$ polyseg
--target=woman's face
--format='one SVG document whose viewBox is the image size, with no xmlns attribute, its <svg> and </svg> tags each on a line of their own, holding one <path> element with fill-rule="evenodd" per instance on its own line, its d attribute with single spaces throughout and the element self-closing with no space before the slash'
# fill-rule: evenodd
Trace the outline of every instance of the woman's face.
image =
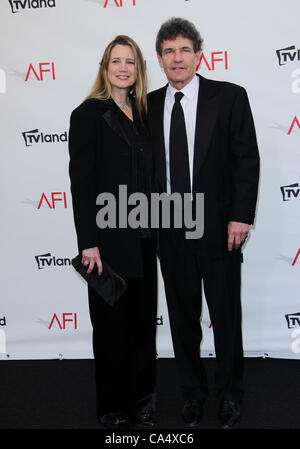
<svg viewBox="0 0 300 449">
<path fill-rule="evenodd" d="M 107 71 L 108 79 L 113 89 L 128 89 L 135 83 L 136 79 L 136 68 L 134 54 L 130 46 L 117 44 L 111 51 L 110 58 L 108 65 Z"/>
</svg>

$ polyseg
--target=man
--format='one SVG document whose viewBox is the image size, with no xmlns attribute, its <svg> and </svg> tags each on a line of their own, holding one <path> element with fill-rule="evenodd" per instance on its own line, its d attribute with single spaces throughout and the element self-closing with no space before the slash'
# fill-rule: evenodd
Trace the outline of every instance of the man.
<svg viewBox="0 0 300 449">
<path fill-rule="evenodd" d="M 242 87 L 230 83 L 208 80 L 195 73 L 200 60 L 202 39 L 195 27 L 189 21 L 174 17 L 162 25 L 157 35 L 156 49 L 159 62 L 168 80 L 168 85 L 149 94 L 149 124 L 153 141 L 156 167 L 155 173 L 158 192 L 191 193 L 194 206 L 197 193 L 204 193 L 204 233 L 201 239 L 185 239 L 185 229 L 179 229 L 174 226 L 168 229 L 160 228 L 158 239 L 160 261 L 165 287 L 174 350 L 184 401 L 182 413 L 186 425 L 190 427 L 199 425 L 203 412 L 203 405 L 208 393 L 206 374 L 200 357 L 201 329 L 200 322 L 202 281 L 213 328 L 216 359 L 215 391 L 219 402 L 218 416 L 222 427 L 230 428 L 240 416 L 240 407 L 242 396 L 243 354 L 241 324 L 240 281 L 241 247 L 254 221 L 259 173 L 259 157 L 253 120 L 246 92 Z"/>
</svg>

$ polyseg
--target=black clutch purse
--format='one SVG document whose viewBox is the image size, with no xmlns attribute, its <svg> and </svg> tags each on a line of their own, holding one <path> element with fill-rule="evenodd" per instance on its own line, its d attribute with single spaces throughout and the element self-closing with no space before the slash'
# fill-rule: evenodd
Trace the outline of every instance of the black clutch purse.
<svg viewBox="0 0 300 449">
<path fill-rule="evenodd" d="M 83 265 L 81 262 L 82 256 L 78 255 L 72 260 L 72 264 L 75 269 L 87 282 L 105 301 L 105 302 L 111 306 L 115 305 L 118 300 L 125 291 L 127 286 L 123 278 L 114 272 L 110 266 L 102 260 L 102 265 L 103 269 L 101 275 L 98 274 L 98 268 L 96 264 L 93 270 L 89 275 L 87 272 L 88 267 Z"/>
</svg>

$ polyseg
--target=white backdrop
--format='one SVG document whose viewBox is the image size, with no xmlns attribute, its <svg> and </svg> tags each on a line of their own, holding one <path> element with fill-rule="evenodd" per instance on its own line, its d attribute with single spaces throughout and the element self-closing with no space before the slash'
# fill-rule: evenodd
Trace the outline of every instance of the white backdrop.
<svg viewBox="0 0 300 449">
<path fill-rule="evenodd" d="M 261 179 L 256 223 L 244 251 L 242 300 L 245 356 L 299 358 L 300 348 L 300 252 L 300 193 L 300 45 L 299 30 L 300 2 L 296 0 L 244 0 L 206 0 L 0 0 L 1 27 L 0 86 L 1 129 L 1 246 L 0 359 L 92 358 L 91 327 L 88 310 L 86 287 L 70 265 L 70 259 L 76 255 L 76 243 L 69 186 L 67 137 L 70 113 L 86 96 L 94 80 L 104 48 L 117 34 L 128 34 L 138 42 L 146 58 L 151 90 L 166 84 L 165 77 L 158 64 L 155 52 L 155 36 L 162 22 L 172 16 L 184 17 L 195 23 L 204 38 L 204 54 L 199 71 L 203 76 L 241 84 L 247 89 L 255 121 L 261 157 Z M 173 357 L 163 284 L 160 277 L 159 289 L 158 338 L 158 357 Z M 202 356 L 214 356 L 213 337 L 205 301 L 202 319 L 204 336 Z M 137 318 L 132 315 L 132 326 Z"/>
</svg>

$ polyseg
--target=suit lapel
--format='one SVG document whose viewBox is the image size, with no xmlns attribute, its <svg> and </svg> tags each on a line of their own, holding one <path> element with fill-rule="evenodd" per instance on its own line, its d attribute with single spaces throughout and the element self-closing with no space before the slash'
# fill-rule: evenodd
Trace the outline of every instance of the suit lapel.
<svg viewBox="0 0 300 449">
<path fill-rule="evenodd" d="M 102 116 L 103 118 L 111 129 L 122 139 L 130 146 L 131 144 L 129 137 L 121 125 L 119 120 L 116 114 L 116 112 L 111 109 L 108 109 Z"/>
<path fill-rule="evenodd" d="M 194 152 L 193 175 L 193 190 L 195 186 L 195 183 L 208 151 L 212 136 L 218 112 L 219 97 L 218 94 L 219 90 L 215 84 L 197 74 L 200 78 L 200 82 L 198 98 L 195 135 Z M 164 105 L 167 87 L 168 85 L 159 90 L 159 93 L 156 97 L 152 105 L 153 108 L 151 118 L 153 134 L 155 138 L 156 145 L 155 146 L 157 166 L 157 177 L 163 191 L 166 191 L 166 164 L 165 153 L 164 130 Z"/>
<path fill-rule="evenodd" d="M 195 187 L 195 182 L 199 174 L 199 172 L 207 154 L 214 128 L 217 116 L 219 99 L 218 92 L 218 88 L 200 75 L 196 75 L 200 77 L 200 84 L 199 89 L 197 111 L 195 135 L 193 172 L 193 191 Z"/>
</svg>

